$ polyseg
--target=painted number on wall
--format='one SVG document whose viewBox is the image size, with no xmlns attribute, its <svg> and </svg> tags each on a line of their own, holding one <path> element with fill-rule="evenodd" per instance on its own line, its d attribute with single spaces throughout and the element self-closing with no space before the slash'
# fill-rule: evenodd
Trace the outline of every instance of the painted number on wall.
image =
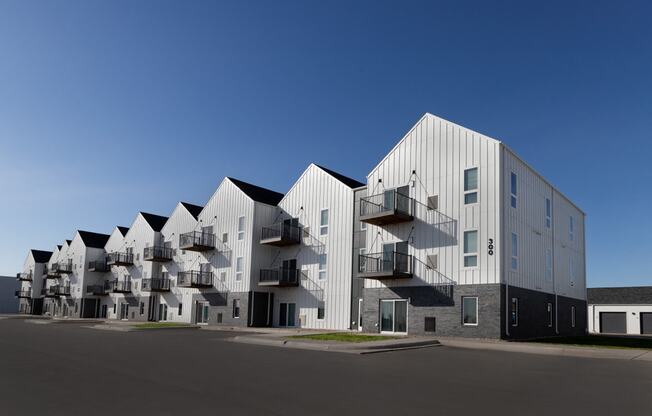
<svg viewBox="0 0 652 416">
<path fill-rule="evenodd" d="M 488 253 L 491 257 L 494 253 L 494 240 L 490 238 L 488 241 Z"/>
</svg>

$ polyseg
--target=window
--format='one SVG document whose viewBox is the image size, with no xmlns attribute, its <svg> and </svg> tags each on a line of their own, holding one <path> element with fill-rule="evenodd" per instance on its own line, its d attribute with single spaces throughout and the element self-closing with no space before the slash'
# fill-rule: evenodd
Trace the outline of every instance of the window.
<svg viewBox="0 0 652 416">
<path fill-rule="evenodd" d="M 317 319 L 321 320 L 324 319 L 325 313 L 325 302 L 321 301 L 319 301 L 317 311 Z"/>
<path fill-rule="evenodd" d="M 510 178 L 510 203 L 512 207 L 513 208 L 517 208 L 517 176 L 516 174 L 512 172 Z"/>
<path fill-rule="evenodd" d="M 545 203 L 545 224 L 546 228 L 551 228 L 552 209 L 551 204 L 551 200 L 548 198 L 546 198 Z"/>
<path fill-rule="evenodd" d="M 571 306 L 571 327 L 575 328 L 576 324 L 576 310 L 575 306 Z"/>
<path fill-rule="evenodd" d="M 223 270 L 220 274 L 220 280 L 221 282 L 225 282 L 226 280 L 226 272 L 224 271 Z"/>
<path fill-rule="evenodd" d="M 462 297 L 462 305 L 463 325 L 468 326 L 478 326 L 478 297 Z"/>
<path fill-rule="evenodd" d="M 117 310 L 117 304 L 114 304 L 113 307 L 113 313 L 116 314 Z"/>
<path fill-rule="evenodd" d="M 464 170 L 464 204 L 473 204 L 478 202 L 478 168 L 472 168 Z"/>
<path fill-rule="evenodd" d="M 553 310 L 552 303 L 547 303 L 548 324 L 548 327 L 552 327 L 553 325 Z"/>
<path fill-rule="evenodd" d="M 574 241 L 574 217 L 570 216 L 569 219 L 569 241 Z"/>
<path fill-rule="evenodd" d="M 236 262 L 236 269 L 235 280 L 238 281 L 242 280 L 243 268 L 243 257 L 237 257 Z"/>
<path fill-rule="evenodd" d="M 238 299 L 234 299 L 233 302 L 233 318 L 239 318 L 240 316 L 240 300 Z"/>
<path fill-rule="evenodd" d="M 324 253 L 319 255 L 319 270 L 318 277 L 319 275 L 319 280 L 326 280 L 327 276 L 327 255 L 328 254 Z"/>
<path fill-rule="evenodd" d="M 139 311 L 140 315 L 143 315 L 144 313 L 144 302 L 140 302 L 140 306 Z"/>
<path fill-rule="evenodd" d="M 183 305 L 184 304 L 180 303 L 178 305 L 178 315 L 181 316 L 182 314 L 183 309 Z"/>
<path fill-rule="evenodd" d="M 515 233 L 511 233 L 511 267 L 514 271 L 518 269 L 518 237 Z"/>
<path fill-rule="evenodd" d="M 367 228 L 367 224 L 368 223 L 360 221 L 360 229 L 361 231 L 365 231 Z"/>
<path fill-rule="evenodd" d="M 238 218 L 238 231 L 237 238 L 240 242 L 240 240 L 244 240 L 245 230 L 245 218 L 246 217 L 242 216 Z"/>
<path fill-rule="evenodd" d="M 327 235 L 328 233 L 329 217 L 329 210 L 327 209 L 322 209 L 320 213 L 320 235 Z"/>
<path fill-rule="evenodd" d="M 575 281 L 575 277 L 574 262 L 572 257 L 569 257 L 569 281 L 571 286 L 574 286 Z"/>
<path fill-rule="evenodd" d="M 229 243 L 228 242 L 228 233 L 223 233 L 222 236 L 222 242 L 225 244 Z"/>
<path fill-rule="evenodd" d="M 510 313 L 511 319 L 511 325 L 514 327 L 518 326 L 518 318 L 519 311 L 518 298 L 512 298 L 511 301 L 511 315 Z"/>
<path fill-rule="evenodd" d="M 545 273 L 545 277 L 548 281 L 552 280 L 553 273 L 552 260 L 552 250 L 550 249 L 546 249 L 545 268 L 546 266 Z"/>
<path fill-rule="evenodd" d="M 364 272 L 366 271 L 366 267 L 367 259 L 368 258 L 364 257 L 367 253 L 367 252 L 366 248 L 360 248 L 359 251 L 359 270 L 360 272 Z"/>
<path fill-rule="evenodd" d="M 478 263 L 477 255 L 478 249 L 478 232 L 475 230 L 471 231 L 464 231 L 464 267 L 477 267 Z"/>
</svg>

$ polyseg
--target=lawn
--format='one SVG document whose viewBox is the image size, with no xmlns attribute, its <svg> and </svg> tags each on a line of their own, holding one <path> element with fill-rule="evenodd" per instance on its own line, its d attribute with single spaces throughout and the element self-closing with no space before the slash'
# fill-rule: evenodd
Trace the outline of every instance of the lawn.
<svg viewBox="0 0 652 416">
<path fill-rule="evenodd" d="M 322 341 L 330 341 L 347 342 L 356 343 L 395 339 L 400 337 L 356 334 L 350 333 L 326 333 L 322 334 L 299 335 L 287 337 L 293 339 L 302 339 Z"/>
<path fill-rule="evenodd" d="M 652 349 L 652 338 L 647 339 L 626 337 L 609 336 L 587 335 L 588 336 L 566 337 L 559 337 L 547 338 L 533 341 L 533 342 L 553 344 L 560 344 L 580 346 L 600 347 L 605 348 L 623 348 L 646 349 Z"/>
<path fill-rule="evenodd" d="M 148 323 L 144 323 L 132 325 L 133 328 L 140 329 L 152 329 L 165 328 L 184 327 L 191 326 L 188 324 L 183 323 L 165 322 L 152 322 Z"/>
</svg>

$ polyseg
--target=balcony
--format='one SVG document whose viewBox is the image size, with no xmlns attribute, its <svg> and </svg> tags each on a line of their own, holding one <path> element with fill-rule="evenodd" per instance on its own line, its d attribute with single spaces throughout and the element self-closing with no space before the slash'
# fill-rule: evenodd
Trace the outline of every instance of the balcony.
<svg viewBox="0 0 652 416">
<path fill-rule="evenodd" d="M 88 265 L 88 270 L 92 272 L 106 272 L 110 271 L 110 267 L 107 263 L 106 260 L 99 260 L 95 261 L 90 261 Z"/>
<path fill-rule="evenodd" d="M 183 250 L 201 252 L 213 250 L 215 249 L 215 235 L 210 233 L 206 233 L 199 231 L 195 231 L 187 233 L 180 234 L 179 239 L 179 248 Z"/>
<path fill-rule="evenodd" d="M 31 271 L 27 273 L 18 273 L 17 276 L 17 280 L 22 281 L 31 281 L 33 280 L 33 276 Z"/>
<path fill-rule="evenodd" d="M 173 249 L 171 248 L 159 246 L 152 247 L 147 247 L 144 249 L 143 258 L 145 261 L 160 262 L 168 262 L 172 260 L 173 256 Z"/>
<path fill-rule="evenodd" d="M 70 260 L 66 262 L 61 262 L 57 264 L 58 268 L 58 273 L 61 274 L 71 274 L 73 269 L 72 260 Z"/>
<path fill-rule="evenodd" d="M 359 264 L 358 277 L 361 278 L 382 280 L 383 279 L 398 279 L 411 278 L 413 275 L 413 260 L 412 256 L 394 251 L 382 253 L 375 253 L 363 255 L 359 255 Z"/>
<path fill-rule="evenodd" d="M 15 297 L 20 298 L 31 298 L 31 290 L 16 290 L 15 293 Z"/>
<path fill-rule="evenodd" d="M 213 287 L 213 273 L 204 271 L 186 271 L 182 272 L 178 272 L 177 277 L 177 287 L 203 288 Z"/>
<path fill-rule="evenodd" d="M 101 296 L 108 295 L 109 291 L 109 289 L 107 285 L 88 285 L 86 289 L 86 293 L 87 295 L 96 296 Z"/>
<path fill-rule="evenodd" d="M 169 278 L 155 278 L 151 279 L 142 279 L 142 291 L 161 292 L 169 292 L 170 290 L 171 282 Z"/>
<path fill-rule="evenodd" d="M 360 221 L 379 226 L 400 223 L 414 220 L 414 212 L 415 200 L 395 190 L 390 190 L 383 193 L 363 198 L 360 201 Z"/>
<path fill-rule="evenodd" d="M 301 233 L 302 231 L 297 219 L 291 219 L 268 226 L 262 227 L 260 244 L 276 246 L 287 246 L 301 243 Z"/>
<path fill-rule="evenodd" d="M 133 254 L 129 253 L 114 252 L 108 254 L 106 263 L 110 266 L 129 266 L 133 265 Z"/>
<path fill-rule="evenodd" d="M 262 286 L 289 287 L 297 287 L 300 283 L 301 272 L 299 269 L 279 268 L 274 269 L 260 269 L 259 285 Z"/>
<path fill-rule="evenodd" d="M 59 270 L 59 264 L 55 263 L 48 266 L 48 267 L 45 274 L 45 278 L 48 279 L 55 279 L 59 278 L 61 274 Z"/>
<path fill-rule="evenodd" d="M 127 280 L 115 280 L 111 281 L 107 281 L 105 284 L 108 291 L 114 293 L 131 293 L 131 281 Z"/>
<path fill-rule="evenodd" d="M 42 289 L 42 295 L 43 295 L 47 298 L 56 298 L 60 296 L 59 293 L 58 286 L 50 286 L 50 287 Z"/>
<path fill-rule="evenodd" d="M 55 286 L 57 293 L 58 291 L 59 296 L 70 296 L 71 294 L 71 289 L 69 285 L 58 285 L 60 286 Z"/>
</svg>

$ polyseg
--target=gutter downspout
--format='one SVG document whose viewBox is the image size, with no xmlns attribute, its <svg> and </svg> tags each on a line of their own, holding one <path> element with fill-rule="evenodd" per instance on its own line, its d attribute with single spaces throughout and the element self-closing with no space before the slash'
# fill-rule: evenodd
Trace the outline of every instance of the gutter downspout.
<svg viewBox="0 0 652 416">
<path fill-rule="evenodd" d="M 555 334 L 559 335 L 558 322 L 558 298 L 556 288 L 555 262 L 555 221 L 556 217 L 554 213 L 554 198 L 555 190 L 551 188 L 551 204 L 552 226 L 552 260 L 551 258 L 552 266 L 553 288 L 553 292 L 555 296 Z"/>
<path fill-rule="evenodd" d="M 500 205 L 500 219 L 501 223 L 500 228 L 500 252 L 499 263 L 501 279 L 505 284 L 505 333 L 506 337 L 510 337 L 510 326 L 509 295 L 509 284 L 507 275 L 504 268 L 504 254 L 502 249 L 503 247 L 505 223 L 505 201 L 504 186 L 503 182 L 505 177 L 504 166 L 504 158 L 505 150 L 504 145 L 501 144 L 500 163 L 500 177 L 504 179 L 499 181 L 499 193 L 501 202 Z M 495 247 L 499 247 L 497 243 Z"/>
</svg>

